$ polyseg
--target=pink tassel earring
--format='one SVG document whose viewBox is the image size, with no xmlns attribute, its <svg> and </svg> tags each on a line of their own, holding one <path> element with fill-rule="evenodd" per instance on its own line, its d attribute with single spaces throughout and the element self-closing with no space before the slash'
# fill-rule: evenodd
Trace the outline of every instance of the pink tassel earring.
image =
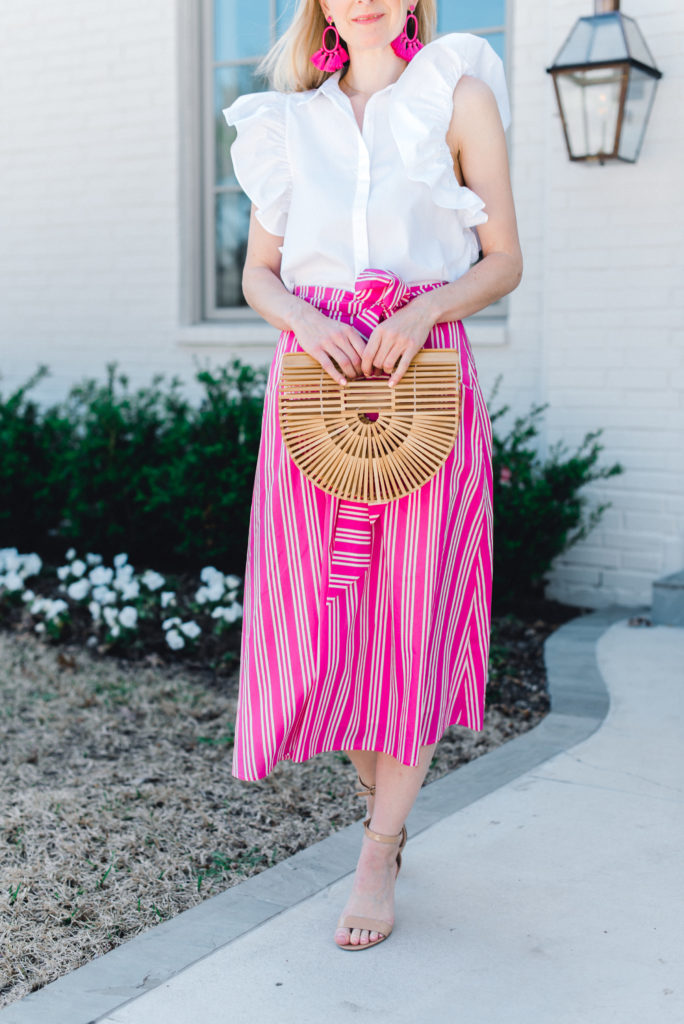
<svg viewBox="0 0 684 1024">
<path fill-rule="evenodd" d="M 340 42 L 338 31 L 333 23 L 333 18 L 328 16 L 328 25 L 323 29 L 322 47 L 311 56 L 310 60 L 317 68 L 325 72 L 334 72 L 341 69 L 349 59 L 349 55 Z M 334 32 L 334 41 L 331 47 L 327 45 L 326 37 L 329 32 Z"/>
<path fill-rule="evenodd" d="M 393 50 L 398 56 L 409 62 L 423 46 L 422 42 L 418 39 L 418 20 L 414 13 L 416 4 L 412 2 L 409 6 L 406 22 L 404 28 L 398 37 L 392 41 L 391 46 Z"/>
</svg>

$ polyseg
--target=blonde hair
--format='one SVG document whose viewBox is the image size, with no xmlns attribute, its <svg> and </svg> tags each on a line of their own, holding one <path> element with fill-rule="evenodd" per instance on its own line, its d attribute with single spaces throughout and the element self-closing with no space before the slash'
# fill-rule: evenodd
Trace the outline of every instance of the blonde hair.
<svg viewBox="0 0 684 1024">
<path fill-rule="evenodd" d="M 291 25 L 258 65 L 256 73 L 268 78 L 273 89 L 284 92 L 297 92 L 319 87 L 331 75 L 316 68 L 309 58 L 321 47 L 322 34 L 327 24 L 319 0 L 300 0 Z M 431 40 L 435 30 L 437 11 L 436 0 L 417 0 L 415 13 L 418 20 L 420 40 L 425 43 Z"/>
</svg>

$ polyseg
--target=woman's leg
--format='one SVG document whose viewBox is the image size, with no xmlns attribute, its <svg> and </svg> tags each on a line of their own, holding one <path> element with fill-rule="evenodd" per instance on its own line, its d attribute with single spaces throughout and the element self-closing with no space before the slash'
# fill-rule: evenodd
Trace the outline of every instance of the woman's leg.
<svg viewBox="0 0 684 1024">
<path fill-rule="evenodd" d="M 436 744 L 421 748 L 419 766 L 410 767 L 383 753 L 377 753 L 375 778 L 376 792 L 370 827 L 376 832 L 391 835 L 399 833 L 415 801 L 429 767 Z M 394 883 L 396 875 L 396 858 L 398 845 L 379 843 L 364 836 L 351 894 L 342 914 L 365 916 L 394 923 Z M 366 944 L 377 940 L 379 933 L 356 929 L 337 928 L 334 940 L 339 944 Z M 369 767 L 370 762 L 363 763 L 355 756 L 360 752 L 353 752 L 352 761 L 361 775 L 361 767 Z M 373 781 L 362 774 L 364 781 L 371 785 Z"/>
<path fill-rule="evenodd" d="M 361 780 L 369 787 L 374 786 L 376 779 L 377 752 L 356 750 L 357 751 L 345 751 L 352 762 Z M 372 815 L 374 807 L 374 797 L 368 795 L 367 800 L 367 812 L 368 816 Z"/>
</svg>

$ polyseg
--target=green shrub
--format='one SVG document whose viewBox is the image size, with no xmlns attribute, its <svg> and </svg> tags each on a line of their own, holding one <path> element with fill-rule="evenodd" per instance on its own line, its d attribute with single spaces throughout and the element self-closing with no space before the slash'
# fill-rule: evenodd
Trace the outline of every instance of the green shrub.
<svg viewBox="0 0 684 1024">
<path fill-rule="evenodd" d="M 0 546 L 15 546 L 61 559 L 65 545 L 101 553 L 106 559 L 123 550 L 134 560 L 166 571 L 187 569 L 213 562 L 227 572 L 243 575 L 246 555 L 247 531 L 261 424 L 266 372 L 234 361 L 215 375 L 206 370 L 196 374 L 206 393 L 197 408 L 180 395 L 181 380 L 174 378 L 164 390 L 160 374 L 149 385 L 131 393 L 126 375 L 116 373 L 116 364 L 110 364 L 105 385 L 90 379 L 73 387 L 65 401 L 41 414 L 24 394 L 47 368 L 1 405 L 3 514 L 0 524 Z"/>
<path fill-rule="evenodd" d="M 42 412 L 26 398 L 28 390 L 48 371 L 45 366 L 5 401 L 0 395 L 0 546 L 38 552 L 49 561 L 60 562 L 66 546 L 102 554 L 107 559 L 124 550 L 133 562 L 168 572 L 190 570 L 211 563 L 227 574 L 244 575 L 249 518 L 259 444 L 267 369 L 256 369 L 236 359 L 216 372 L 200 371 L 196 378 L 205 391 L 197 408 L 180 395 L 181 381 L 176 377 L 164 388 L 161 374 L 154 377 L 150 386 L 130 392 L 127 378 L 110 363 L 105 385 L 90 379 L 73 387 L 64 402 Z M 516 610 L 522 601 L 539 593 L 553 559 L 594 528 L 607 506 L 603 503 L 585 516 L 586 497 L 581 492 L 587 483 L 622 472 L 620 465 L 598 468 L 600 430 L 588 434 L 574 453 L 558 443 L 543 461 L 537 453 L 538 422 L 547 405 L 539 405 L 516 419 L 508 432 L 493 438 L 494 502 L 494 607 L 499 611 Z M 510 407 L 505 406 L 489 414 L 494 428 Z"/>
<path fill-rule="evenodd" d="M 67 492 L 66 480 L 60 471 L 62 455 L 73 443 L 75 428 L 71 422 L 55 413 L 44 415 L 38 405 L 27 398 L 27 392 L 49 373 L 47 366 L 40 366 L 31 378 L 5 400 L 0 394 L 0 547 L 15 546 L 22 550 L 31 550 L 58 527 Z"/>
<path fill-rule="evenodd" d="M 516 610 L 522 603 L 539 595 L 543 589 L 544 577 L 555 558 L 590 533 L 611 503 L 601 503 L 586 514 L 587 496 L 581 490 L 587 483 L 619 474 L 623 471 L 619 463 L 600 468 L 597 464 L 603 448 L 598 442 L 603 430 L 588 432 L 577 449 L 571 453 L 561 441 L 552 446 L 546 459 L 540 459 L 534 442 L 539 433 L 538 421 L 549 404 L 535 405 L 524 415 L 516 418 L 507 433 L 498 435 L 494 425 L 510 410 L 508 404 L 492 412 L 491 406 L 500 382 L 498 378 L 488 403 L 493 427 L 494 563 L 493 601 L 496 612 Z"/>
</svg>

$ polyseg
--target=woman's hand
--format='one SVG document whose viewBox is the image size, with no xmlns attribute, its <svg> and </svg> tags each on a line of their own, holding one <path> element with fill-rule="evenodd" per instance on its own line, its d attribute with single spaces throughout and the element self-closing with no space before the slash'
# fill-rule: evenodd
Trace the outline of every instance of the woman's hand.
<svg viewBox="0 0 684 1024">
<path fill-rule="evenodd" d="M 368 377 L 374 370 L 390 374 L 389 386 L 394 386 L 403 376 L 415 355 L 421 350 L 433 327 L 435 322 L 423 295 L 419 295 L 374 329 L 365 348 L 361 362 L 363 373 Z"/>
<path fill-rule="evenodd" d="M 297 342 L 304 350 L 316 359 L 337 384 L 342 384 L 361 375 L 361 358 L 366 347 L 365 339 L 352 327 L 344 323 L 327 317 L 313 306 L 306 304 L 300 310 L 293 328 Z"/>
<path fill-rule="evenodd" d="M 252 206 L 247 252 L 242 278 L 244 295 L 249 305 L 280 330 L 292 331 L 302 349 L 315 358 L 335 381 L 340 384 L 361 375 L 361 358 L 366 345 L 365 339 L 351 326 L 327 317 L 314 306 L 289 292 L 280 279 L 282 238 L 270 234 L 261 225 Z"/>
</svg>

